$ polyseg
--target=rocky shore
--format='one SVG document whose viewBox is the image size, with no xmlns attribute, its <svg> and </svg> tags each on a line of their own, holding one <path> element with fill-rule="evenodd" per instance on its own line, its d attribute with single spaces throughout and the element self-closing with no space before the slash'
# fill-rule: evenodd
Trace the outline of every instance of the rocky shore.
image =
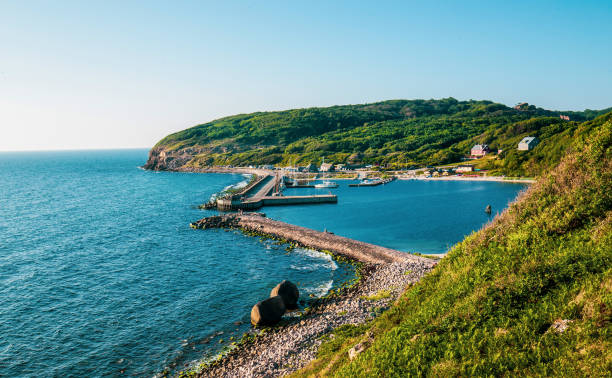
<svg viewBox="0 0 612 378">
<path fill-rule="evenodd" d="M 202 366 L 195 370 L 198 377 L 241 377 L 282 376 L 302 368 L 315 358 L 323 336 L 332 332 L 335 328 L 348 324 L 357 325 L 365 323 L 384 312 L 401 294 L 407 286 L 416 282 L 435 266 L 436 260 L 417 256 L 342 237 L 326 232 L 321 232 L 268 219 L 261 213 L 229 214 L 204 218 L 190 225 L 194 228 L 202 229 L 215 228 L 232 228 L 270 236 L 298 244 L 305 247 L 328 251 L 363 263 L 360 268 L 361 278 L 357 284 L 342 291 L 318 300 L 306 311 L 297 311 L 286 314 L 279 326 L 268 328 L 250 341 L 242 343 L 236 348 L 214 363 Z M 352 354 L 360 353 L 364 348 L 355 347 Z"/>
<path fill-rule="evenodd" d="M 416 282 L 431 269 L 433 265 L 420 261 L 406 261 L 385 264 L 366 264 L 362 267 L 363 276 L 359 283 L 342 295 L 332 295 L 323 299 L 307 313 L 296 312 L 285 315 L 283 323 L 277 327 L 269 328 L 250 342 L 242 344 L 215 363 L 203 367 L 197 373 L 197 377 L 258 377 L 281 376 L 289 374 L 305 366 L 316 357 L 316 353 L 324 335 L 331 333 L 335 328 L 348 324 L 357 325 L 362 324 L 372 319 L 391 306 L 407 286 Z M 355 348 L 353 353 L 360 353 L 360 348 Z"/>
</svg>

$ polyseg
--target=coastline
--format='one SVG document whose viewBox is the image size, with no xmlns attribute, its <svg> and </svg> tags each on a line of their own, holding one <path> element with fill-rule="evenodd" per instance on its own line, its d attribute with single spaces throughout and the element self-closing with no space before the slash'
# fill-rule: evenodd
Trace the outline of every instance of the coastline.
<svg viewBox="0 0 612 378">
<path fill-rule="evenodd" d="M 357 326 L 365 323 L 377 317 L 394 303 L 407 286 L 417 282 L 432 269 L 418 262 L 407 261 L 402 263 L 378 264 L 364 264 L 361 268 L 362 277 L 355 286 L 347 289 L 341 294 L 331 293 L 308 310 L 286 315 L 282 323 L 274 327 L 265 328 L 256 336 L 240 344 L 214 362 L 202 364 L 186 374 L 201 377 L 238 377 L 283 376 L 299 370 L 315 359 L 317 351 L 325 336 L 332 337 L 333 333 L 338 327 L 350 325 Z"/>
<path fill-rule="evenodd" d="M 399 180 L 412 180 L 435 181 L 468 181 L 491 182 L 522 183 L 530 184 L 537 181 L 533 178 L 512 177 L 492 176 L 450 176 L 430 177 L 428 178 L 419 176 L 411 177 L 404 177 L 400 174 L 393 174 Z M 167 171 L 174 172 L 207 173 L 225 173 L 244 174 L 267 175 L 274 175 L 275 170 L 270 170 L 257 168 L 239 167 L 214 167 L 204 168 L 182 167 L 178 169 Z M 328 173 L 323 173 L 323 176 L 316 179 L 341 180 L 355 180 L 358 178 L 349 178 L 345 177 L 335 178 Z M 367 173 L 380 172 L 378 171 L 367 171 Z M 341 173 L 346 175 L 346 172 Z M 355 172 L 356 176 L 359 173 Z"/>
<path fill-rule="evenodd" d="M 357 283 L 350 287 L 344 287 L 314 301 L 312 305 L 304 311 L 286 314 L 277 326 L 265 328 L 253 328 L 243 335 L 241 342 L 220 353 L 215 361 L 199 362 L 178 376 L 225 377 L 282 376 L 303 368 L 316 358 L 316 354 L 325 337 L 331 337 L 338 327 L 349 325 L 357 326 L 372 320 L 389 308 L 399 297 L 406 287 L 417 282 L 435 267 L 439 259 L 447 254 L 418 256 L 374 245 L 368 245 L 376 249 L 388 250 L 389 254 L 384 257 L 351 253 L 360 249 L 362 242 L 273 220 L 257 215 L 240 214 L 241 222 L 231 225 L 225 224 L 219 227 L 240 229 L 248 235 L 263 235 L 311 249 L 331 253 L 334 259 L 346 257 L 360 264 Z M 228 167 L 213 167 L 204 169 L 181 169 L 176 171 L 199 173 L 223 173 L 263 175 L 273 175 L 276 171 L 263 169 Z M 409 178 L 414 179 L 452 181 L 488 181 L 528 183 L 534 180 L 514 179 L 505 179 L 501 177 L 460 177 L 452 176 L 436 178 Z M 317 243 L 330 238 L 343 238 L 340 249 Z M 397 258 L 396 254 L 413 257 L 407 259 Z M 231 214 L 210 217 L 235 217 Z M 294 238 L 297 229 L 302 238 Z"/>
<path fill-rule="evenodd" d="M 390 307 L 408 285 L 414 284 L 437 264 L 437 259 L 417 256 L 354 240 L 269 219 L 260 214 L 231 214 L 205 218 L 191 225 L 195 228 L 227 228 L 240 229 L 248 235 L 265 235 L 308 248 L 330 252 L 335 259 L 343 257 L 360 263 L 357 283 L 353 286 L 341 288 L 316 301 L 311 308 L 286 315 L 278 326 L 266 328 L 254 337 L 248 338 L 212 362 L 202 363 L 183 375 L 203 377 L 234 377 L 277 376 L 289 374 L 305 366 L 314 359 L 324 336 L 332 334 L 339 326 L 363 324 L 373 319 Z"/>
<path fill-rule="evenodd" d="M 508 178 L 496 176 L 482 176 L 476 177 L 454 176 L 442 176 L 440 177 L 429 177 L 431 178 L 421 177 L 399 178 L 397 179 L 402 180 L 411 180 L 434 181 L 466 181 L 489 182 L 494 182 L 517 183 L 525 183 L 529 184 L 537 181 L 535 179 L 527 178 Z"/>
</svg>

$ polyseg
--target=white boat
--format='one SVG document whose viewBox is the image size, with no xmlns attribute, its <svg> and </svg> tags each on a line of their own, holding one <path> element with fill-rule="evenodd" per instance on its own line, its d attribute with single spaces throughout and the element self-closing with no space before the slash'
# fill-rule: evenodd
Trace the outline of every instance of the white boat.
<svg viewBox="0 0 612 378">
<path fill-rule="evenodd" d="M 336 188 L 339 186 L 336 182 L 330 181 L 323 181 L 322 183 L 318 183 L 313 186 L 316 188 Z"/>
</svg>

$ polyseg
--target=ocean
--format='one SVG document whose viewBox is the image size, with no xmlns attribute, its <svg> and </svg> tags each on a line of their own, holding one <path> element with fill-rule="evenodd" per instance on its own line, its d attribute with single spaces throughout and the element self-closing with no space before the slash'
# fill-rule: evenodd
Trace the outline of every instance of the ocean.
<svg viewBox="0 0 612 378">
<path fill-rule="evenodd" d="M 0 153 L 0 376 L 152 376 L 165 371 L 179 371 L 200 358 L 214 356 L 249 329 L 250 308 L 284 278 L 297 283 L 303 297 L 320 296 L 355 276 L 351 265 L 333 261 L 328 255 L 305 249 L 288 250 L 286 245 L 244 235 L 236 231 L 190 229 L 188 223 L 213 213 L 196 207 L 229 186 L 243 184 L 249 178 L 239 174 L 198 174 L 145 171 L 139 168 L 146 160 L 147 150 L 86 151 Z M 500 183 L 397 181 L 381 187 L 349 188 L 346 181 L 340 181 L 338 204 L 262 208 L 269 217 L 401 250 L 428 253 L 441 253 L 489 220 L 483 208 L 490 203 L 495 211 L 502 211 L 524 185 Z"/>
</svg>

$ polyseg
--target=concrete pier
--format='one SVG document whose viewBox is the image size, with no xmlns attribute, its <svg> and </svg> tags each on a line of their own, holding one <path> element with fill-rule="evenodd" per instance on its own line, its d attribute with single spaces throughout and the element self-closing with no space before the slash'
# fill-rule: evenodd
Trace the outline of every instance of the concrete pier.
<svg viewBox="0 0 612 378">
<path fill-rule="evenodd" d="M 420 262 L 429 267 L 437 264 L 434 260 L 379 246 L 336 235 L 328 232 L 323 232 L 270 219 L 260 214 L 230 214 L 205 218 L 191 224 L 192 228 L 238 228 L 268 235 L 278 238 L 297 243 L 305 247 L 320 250 L 325 250 L 363 262 L 380 264 L 407 261 Z"/>
<path fill-rule="evenodd" d="M 263 206 L 280 205 L 315 204 L 328 203 L 337 203 L 337 195 L 317 195 L 295 196 L 271 195 L 278 183 L 283 181 L 283 176 L 277 178 L 271 175 L 259 177 L 254 183 L 244 190 L 238 193 L 222 198 L 217 199 L 216 205 L 219 210 L 229 211 L 234 210 L 256 210 Z"/>
</svg>

